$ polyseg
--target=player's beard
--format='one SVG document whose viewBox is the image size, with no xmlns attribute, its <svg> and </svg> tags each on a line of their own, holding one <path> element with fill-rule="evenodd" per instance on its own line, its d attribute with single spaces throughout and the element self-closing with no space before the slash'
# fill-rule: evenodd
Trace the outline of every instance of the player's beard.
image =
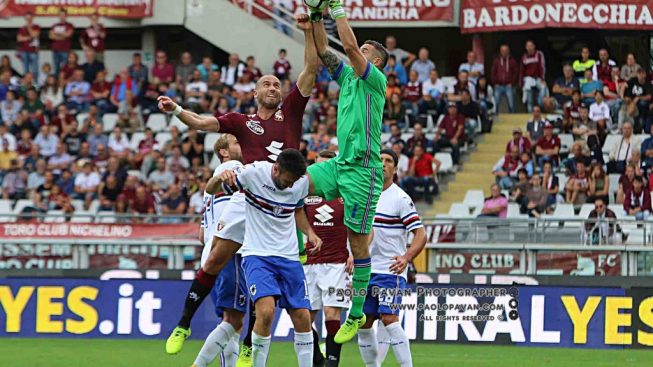
<svg viewBox="0 0 653 367">
<path fill-rule="evenodd" d="M 270 97 L 267 95 L 259 95 L 257 99 L 258 106 L 262 106 L 268 109 L 277 109 L 281 101 L 281 97 L 280 96 Z"/>
</svg>

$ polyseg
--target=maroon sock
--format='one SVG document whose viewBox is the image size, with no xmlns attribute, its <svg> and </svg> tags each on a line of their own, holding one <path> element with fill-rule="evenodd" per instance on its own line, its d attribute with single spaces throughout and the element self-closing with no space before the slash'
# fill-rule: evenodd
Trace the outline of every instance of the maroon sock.
<svg viewBox="0 0 653 367">
<path fill-rule="evenodd" d="M 336 320 L 329 320 L 324 322 L 327 330 L 327 335 L 335 335 L 338 331 L 340 327 L 340 322 Z"/>
<path fill-rule="evenodd" d="M 198 272 L 196 274 L 196 279 L 197 279 L 199 283 L 208 288 L 212 288 L 214 286 L 217 276 L 218 275 L 207 274 L 209 273 L 204 272 L 204 270 L 200 268 Z"/>
</svg>

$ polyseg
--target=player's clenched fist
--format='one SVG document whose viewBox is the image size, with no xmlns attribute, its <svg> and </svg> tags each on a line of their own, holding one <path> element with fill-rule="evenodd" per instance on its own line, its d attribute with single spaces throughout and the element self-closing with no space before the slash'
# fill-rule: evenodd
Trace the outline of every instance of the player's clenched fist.
<svg viewBox="0 0 653 367">
<path fill-rule="evenodd" d="M 236 175 L 234 171 L 232 170 L 226 170 L 220 174 L 219 179 L 225 184 L 232 187 L 236 187 Z"/>
<path fill-rule="evenodd" d="M 174 111 L 176 109 L 177 105 L 172 99 L 166 96 L 160 96 L 157 98 L 158 104 L 158 109 L 165 113 L 170 113 Z"/>
<path fill-rule="evenodd" d="M 310 21 L 309 23 L 310 18 L 308 14 L 297 14 L 295 17 L 296 22 L 298 27 L 303 30 L 308 30 L 311 26 Z"/>
</svg>

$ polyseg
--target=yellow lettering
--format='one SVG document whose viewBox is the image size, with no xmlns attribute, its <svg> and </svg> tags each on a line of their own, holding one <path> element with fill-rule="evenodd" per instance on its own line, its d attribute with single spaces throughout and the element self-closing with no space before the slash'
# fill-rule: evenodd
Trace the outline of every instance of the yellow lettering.
<svg viewBox="0 0 653 367">
<path fill-rule="evenodd" d="M 606 297 L 605 310 L 605 344 L 609 344 L 628 345 L 632 344 L 632 334 L 619 332 L 619 326 L 630 326 L 632 323 L 632 314 L 620 314 L 619 309 L 632 309 L 632 298 L 628 297 Z"/>
<path fill-rule="evenodd" d="M 63 315 L 63 303 L 53 302 L 53 298 L 64 298 L 64 288 L 56 286 L 42 286 L 37 289 L 36 333 L 61 333 L 63 330 L 63 321 L 52 321 L 51 316 Z"/>
<path fill-rule="evenodd" d="M 639 317 L 642 323 L 648 326 L 653 328 L 653 296 L 645 299 L 640 303 L 639 310 Z M 638 343 L 642 345 L 653 346 L 653 333 L 646 332 L 638 329 Z"/>
<path fill-rule="evenodd" d="M 84 302 L 83 299 L 96 300 L 99 291 L 95 288 L 87 286 L 81 286 L 75 288 L 68 294 L 67 303 L 69 310 L 81 318 L 81 320 L 70 319 L 66 320 L 66 331 L 75 334 L 84 334 L 89 332 L 94 329 L 98 321 L 98 315 L 96 309 L 89 304 Z"/>
<path fill-rule="evenodd" d="M 19 288 L 15 298 L 14 297 L 9 286 L 0 286 L 0 304 L 4 310 L 7 318 L 6 325 L 6 333 L 16 333 L 21 331 L 21 324 L 22 314 L 35 288 L 31 286 L 26 286 Z"/>
<path fill-rule="evenodd" d="M 598 296 L 592 296 L 588 297 L 582 310 L 580 309 L 575 297 L 573 296 L 561 296 L 561 299 L 574 326 L 574 344 L 585 344 L 587 341 L 587 326 L 595 312 L 600 302 L 601 298 Z"/>
</svg>

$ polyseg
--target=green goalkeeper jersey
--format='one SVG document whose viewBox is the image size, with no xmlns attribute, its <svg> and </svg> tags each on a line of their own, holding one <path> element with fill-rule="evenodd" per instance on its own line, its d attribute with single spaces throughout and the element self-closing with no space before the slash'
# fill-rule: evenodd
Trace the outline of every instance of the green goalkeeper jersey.
<svg viewBox="0 0 653 367">
<path fill-rule="evenodd" d="M 383 122 L 383 115 L 386 93 L 387 80 L 383 72 L 369 62 L 362 76 L 358 77 L 352 67 L 342 62 L 332 76 L 341 87 L 338 105 L 337 134 L 339 153 L 336 159 L 336 163 L 374 168 L 383 167 L 380 157 L 381 143 L 381 130 Z"/>
</svg>

